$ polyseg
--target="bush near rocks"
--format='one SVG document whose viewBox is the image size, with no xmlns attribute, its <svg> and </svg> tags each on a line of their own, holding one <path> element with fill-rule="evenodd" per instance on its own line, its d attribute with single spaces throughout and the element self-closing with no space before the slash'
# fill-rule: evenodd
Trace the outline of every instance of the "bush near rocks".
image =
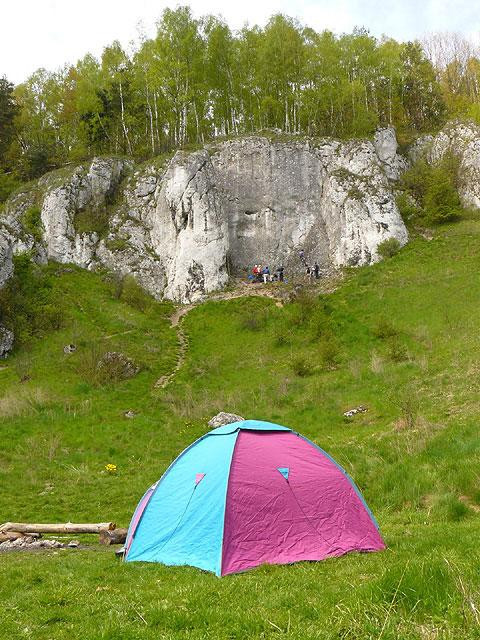
<svg viewBox="0 0 480 640">
<path fill-rule="evenodd" d="M 122 280 L 119 293 L 119 298 L 137 310 L 144 312 L 151 306 L 152 299 L 138 283 L 133 275 L 127 275 Z"/>
<path fill-rule="evenodd" d="M 52 275 L 47 268 L 39 267 L 30 261 L 31 253 L 27 252 L 14 257 L 14 274 L 0 291 L 0 314 L 3 326 L 14 332 L 16 345 L 27 344 L 32 338 L 43 336 L 52 331 L 63 327 L 65 322 L 65 314 L 52 288 Z"/>
<path fill-rule="evenodd" d="M 12 173 L 7 173 L 0 170 L 0 203 L 5 202 L 12 192 L 13 193 L 16 190 L 20 184 L 20 183 L 17 177 Z"/>
<path fill-rule="evenodd" d="M 140 367 L 131 359 L 123 353 L 114 351 L 102 353 L 97 344 L 94 344 L 82 354 L 77 366 L 77 372 L 86 382 L 95 386 L 102 386 L 116 382 L 129 379 L 133 377 L 140 371 Z"/>
<path fill-rule="evenodd" d="M 120 352 L 106 352 L 96 364 L 98 378 L 104 382 L 113 382 L 121 380 L 125 380 L 133 377 L 140 371 L 140 367 L 124 354 Z"/>
<path fill-rule="evenodd" d="M 96 207 L 85 207 L 75 213 L 73 221 L 75 232 L 78 234 L 86 234 L 97 233 L 100 238 L 107 234 L 108 229 L 109 217 L 106 208 Z"/>
<path fill-rule="evenodd" d="M 428 163 L 425 158 L 420 158 L 410 169 L 403 174 L 400 184 L 401 192 L 397 198 L 397 204 L 405 222 L 421 222 L 429 224 L 439 224 L 457 219 L 462 212 L 462 208 L 458 192 L 458 183 L 459 161 L 452 153 L 446 153 L 440 162 L 434 165 Z"/>
<path fill-rule="evenodd" d="M 385 240 L 377 246 L 377 252 L 379 256 L 383 259 L 387 259 L 392 257 L 396 255 L 400 251 L 401 247 L 400 243 L 397 239 L 393 237 Z"/>
<path fill-rule="evenodd" d="M 36 242 L 41 242 L 43 237 L 42 230 L 43 232 L 43 227 L 41 219 L 41 212 L 40 208 L 36 206 L 32 206 L 27 209 L 26 210 L 22 217 L 22 223 L 25 230 L 28 233 L 32 236 Z"/>
</svg>

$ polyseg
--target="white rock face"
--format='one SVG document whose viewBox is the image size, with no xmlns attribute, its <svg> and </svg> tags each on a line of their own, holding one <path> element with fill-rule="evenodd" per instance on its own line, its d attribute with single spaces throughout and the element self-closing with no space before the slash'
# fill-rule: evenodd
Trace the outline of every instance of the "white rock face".
<svg viewBox="0 0 480 640">
<path fill-rule="evenodd" d="M 152 227 L 151 238 L 157 254 L 163 257 L 166 275 L 165 297 L 174 300 L 193 301 L 202 297 L 207 293 L 223 287 L 227 281 L 226 257 L 228 248 L 228 233 L 227 222 L 215 182 L 215 177 L 207 150 L 191 154 L 177 153 L 167 170 L 158 195 L 155 213 L 152 219 Z"/>
<path fill-rule="evenodd" d="M 14 340 L 14 336 L 13 332 L 0 325 L 0 359 L 3 359 L 8 356 L 9 353 L 13 347 Z"/>
<path fill-rule="evenodd" d="M 245 420 L 245 418 L 236 414 L 228 413 L 224 412 L 220 412 L 210 419 L 208 423 L 209 427 L 215 428 L 229 424 Z"/>
<path fill-rule="evenodd" d="M 383 166 L 385 172 L 388 178 L 392 180 L 398 180 L 403 172 L 407 167 L 407 162 L 401 155 L 397 154 L 398 145 L 396 137 L 396 133 L 393 126 L 378 129 L 375 134 L 373 143 L 378 157 Z"/>
<path fill-rule="evenodd" d="M 178 152 L 164 169 L 153 162 L 136 170 L 129 161 L 110 158 L 94 159 L 90 166 L 79 167 L 65 175 L 58 172 L 46 175 L 39 182 L 43 243 L 38 243 L 22 226 L 22 215 L 39 197 L 26 194 L 7 203 L 7 214 L 0 222 L 0 283 L 8 277 L 12 253 L 33 248 L 39 261 L 49 259 L 93 269 L 102 265 L 123 274 L 133 274 L 144 287 L 156 297 L 185 302 L 195 301 L 226 284 L 229 270 L 238 273 L 258 262 L 275 267 L 282 263 L 288 272 L 304 271 L 297 252 L 302 249 L 309 264 L 318 261 L 322 268 L 366 264 L 378 260 L 377 247 L 384 240 L 395 236 L 403 245 L 409 238 L 396 206 L 390 180 L 395 179 L 405 162 L 396 152 L 396 140 L 392 128 L 378 131 L 374 142 L 322 140 L 314 144 L 310 141 L 273 142 L 263 137 L 249 137 L 219 144 L 194 153 Z M 109 223 L 102 237 L 92 231 L 79 232 L 77 218 L 87 213 L 88 221 L 100 215 Z"/>
<path fill-rule="evenodd" d="M 376 249 L 379 243 L 393 235 L 403 244 L 408 240 L 407 232 L 398 212 L 389 182 L 373 145 L 368 142 L 339 142 L 326 139 L 314 147 L 309 142 L 275 143 L 263 138 L 251 138 L 223 143 L 211 157 L 218 185 L 224 196 L 224 209 L 229 229 L 229 259 L 235 270 L 240 271 L 243 267 L 259 262 L 275 265 L 282 261 L 289 271 L 303 267 L 298 259 L 298 250 L 303 249 L 309 265 L 317 260 L 322 267 L 367 264 L 377 259 Z"/>
<path fill-rule="evenodd" d="M 130 163 L 124 160 L 114 159 L 95 158 L 86 172 L 84 168 L 77 168 L 70 177 L 65 179 L 57 186 L 50 186 L 47 175 L 42 178 L 46 191 L 41 210 L 41 218 L 44 230 L 44 238 L 48 258 L 63 263 L 74 263 L 85 268 L 94 267 L 96 260 L 96 250 L 99 238 L 96 233 L 87 233 L 77 234 L 75 230 L 75 214 L 80 213 L 87 208 L 92 211 L 92 215 L 102 215 L 110 197 L 114 194 L 123 173 Z"/>
<path fill-rule="evenodd" d="M 13 263 L 12 259 L 13 251 L 11 242 L 9 237 L 5 234 L 0 233 L 0 287 L 2 287 L 5 283 L 11 276 L 13 272 Z"/>
</svg>

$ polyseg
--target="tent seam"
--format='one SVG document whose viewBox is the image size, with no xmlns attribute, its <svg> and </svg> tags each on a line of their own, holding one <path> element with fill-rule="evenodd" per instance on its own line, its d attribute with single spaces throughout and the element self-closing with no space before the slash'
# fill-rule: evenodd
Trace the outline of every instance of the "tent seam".
<svg viewBox="0 0 480 640">
<path fill-rule="evenodd" d="M 219 566 L 219 572 L 217 575 L 218 577 L 222 577 L 223 562 L 223 549 L 225 529 L 225 525 L 227 505 L 227 498 L 231 472 L 234 455 L 238 440 L 238 436 L 241 430 L 237 428 L 236 432 L 231 432 L 229 435 L 235 434 L 235 442 L 232 451 L 227 478 L 225 494 L 224 503 L 223 524 L 222 528 L 221 541 L 220 551 Z"/>
</svg>

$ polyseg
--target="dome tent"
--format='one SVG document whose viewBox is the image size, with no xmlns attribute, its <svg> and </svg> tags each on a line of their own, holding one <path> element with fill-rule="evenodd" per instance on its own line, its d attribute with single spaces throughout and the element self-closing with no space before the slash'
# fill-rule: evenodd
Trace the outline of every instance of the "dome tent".
<svg viewBox="0 0 480 640">
<path fill-rule="evenodd" d="M 168 565 L 189 565 L 213 572 L 220 576 L 246 570 L 264 563 L 283 564 L 306 560 L 320 560 L 354 551 L 377 551 L 385 547 L 374 518 L 352 479 L 327 453 L 301 435 L 286 427 L 256 420 L 247 420 L 221 426 L 207 433 L 182 452 L 170 466 L 160 480 L 147 490 L 137 507 L 128 530 L 124 560 L 158 562 Z"/>
</svg>

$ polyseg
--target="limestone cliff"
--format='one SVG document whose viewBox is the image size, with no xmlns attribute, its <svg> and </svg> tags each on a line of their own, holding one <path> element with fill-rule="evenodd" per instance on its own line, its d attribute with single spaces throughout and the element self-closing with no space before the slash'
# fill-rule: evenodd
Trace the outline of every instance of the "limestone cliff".
<svg viewBox="0 0 480 640">
<path fill-rule="evenodd" d="M 309 262 L 317 261 L 324 267 L 367 264 L 376 260 L 378 243 L 395 236 L 403 245 L 407 240 L 407 233 L 396 206 L 391 184 L 406 164 L 396 152 L 397 147 L 394 130 L 384 129 L 377 133 L 373 143 L 366 141 L 309 140 L 275 141 L 259 136 L 236 139 L 193 152 L 178 151 L 164 167 L 156 160 L 136 168 L 130 160 L 114 158 L 96 158 L 87 165 L 48 174 L 24 192 L 14 195 L 6 204 L 0 223 L 0 285 L 11 275 L 12 253 L 31 250 L 39 263 L 51 259 L 92 269 L 102 265 L 124 274 L 131 272 L 154 296 L 190 303 L 227 284 L 228 272 L 240 272 L 257 261 L 275 267 L 282 262 L 288 270 L 299 269 L 298 250 L 303 249 Z M 24 221 L 34 206 L 41 211 L 41 222 L 36 234 Z"/>
</svg>

